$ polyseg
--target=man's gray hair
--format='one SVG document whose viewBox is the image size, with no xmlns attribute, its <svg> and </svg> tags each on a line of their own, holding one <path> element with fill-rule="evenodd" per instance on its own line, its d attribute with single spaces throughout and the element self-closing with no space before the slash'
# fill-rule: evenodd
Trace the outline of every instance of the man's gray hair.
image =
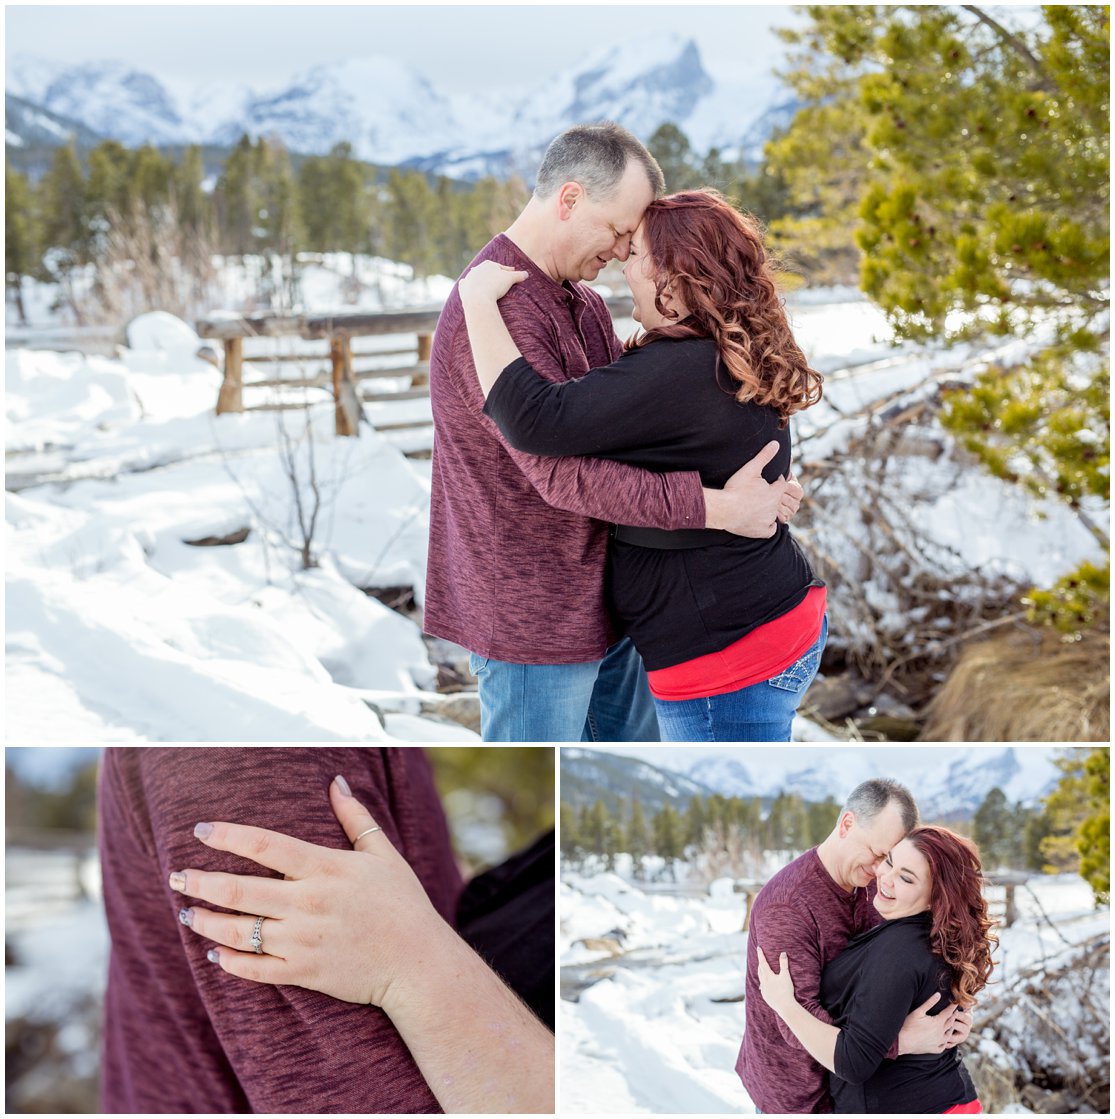
<svg viewBox="0 0 1115 1119">
<path fill-rule="evenodd" d="M 882 810 L 892 801 L 898 808 L 906 834 L 910 832 L 918 825 L 918 811 L 915 800 L 909 790 L 897 781 L 887 778 L 865 780 L 849 794 L 842 812 L 852 812 L 860 824 L 869 825 Z"/>
<path fill-rule="evenodd" d="M 580 184 L 589 196 L 599 200 L 608 200 L 615 191 L 629 163 L 634 162 L 644 168 L 655 199 L 665 194 L 664 176 L 656 160 L 632 133 L 614 122 L 603 123 L 575 126 L 560 134 L 550 143 L 538 171 L 534 195 L 540 199 L 549 198 L 564 182 L 574 181 Z"/>
</svg>

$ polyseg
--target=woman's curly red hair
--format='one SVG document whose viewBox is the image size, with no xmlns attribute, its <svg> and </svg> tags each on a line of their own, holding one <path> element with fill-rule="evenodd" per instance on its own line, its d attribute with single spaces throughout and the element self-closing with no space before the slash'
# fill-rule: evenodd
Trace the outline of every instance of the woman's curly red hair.
<svg viewBox="0 0 1115 1119">
<path fill-rule="evenodd" d="M 630 349 L 660 338 L 712 337 L 717 343 L 720 357 L 735 383 L 737 400 L 773 407 L 779 414 L 782 428 L 793 413 L 817 403 L 822 396 L 822 376 L 811 368 L 792 335 L 774 279 L 775 270 L 756 219 L 736 210 L 715 190 L 707 189 L 671 194 L 651 203 L 643 218 L 646 248 L 656 271 L 656 309 L 667 318 L 677 317 L 662 301 L 667 287 L 687 306 L 690 315 L 675 323 L 654 328 L 627 344 Z"/>
<path fill-rule="evenodd" d="M 991 954 L 999 939 L 990 932 L 995 923 L 988 917 L 988 907 L 982 891 L 983 880 L 979 851 L 972 841 L 943 827 L 923 826 L 910 833 L 907 838 L 925 857 L 930 869 L 931 881 L 930 915 L 931 923 L 930 941 L 932 949 L 950 965 L 954 973 L 953 999 L 965 1007 L 971 1006 L 977 993 L 986 985 L 993 967 Z"/>
</svg>

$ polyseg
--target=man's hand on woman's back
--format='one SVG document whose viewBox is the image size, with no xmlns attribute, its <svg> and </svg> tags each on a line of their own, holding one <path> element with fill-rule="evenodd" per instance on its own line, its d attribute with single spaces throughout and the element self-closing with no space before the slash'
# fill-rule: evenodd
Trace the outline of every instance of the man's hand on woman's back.
<svg viewBox="0 0 1115 1119">
<path fill-rule="evenodd" d="M 973 1017 L 970 1009 L 963 1009 L 955 1003 L 938 1014 L 930 1016 L 929 1012 L 944 996 L 938 993 L 916 1008 L 907 1016 L 898 1037 L 898 1055 L 939 1053 L 956 1046 L 966 1040 L 972 1027 Z"/>
<path fill-rule="evenodd" d="M 778 453 L 779 444 L 773 440 L 732 476 L 722 490 L 704 489 L 706 508 L 706 527 L 726 530 L 740 536 L 763 539 L 774 536 L 778 522 L 788 523 L 798 510 L 804 492 L 792 475 L 768 484 L 761 472 Z"/>
</svg>

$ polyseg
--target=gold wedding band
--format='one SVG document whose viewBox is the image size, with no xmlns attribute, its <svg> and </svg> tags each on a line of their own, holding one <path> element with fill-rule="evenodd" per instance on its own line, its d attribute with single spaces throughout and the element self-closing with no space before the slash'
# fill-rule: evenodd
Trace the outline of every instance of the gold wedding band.
<svg viewBox="0 0 1115 1119">
<path fill-rule="evenodd" d="M 374 832 L 381 831 L 383 827 L 376 825 L 361 833 L 353 839 L 353 845 L 365 836 Z"/>
</svg>

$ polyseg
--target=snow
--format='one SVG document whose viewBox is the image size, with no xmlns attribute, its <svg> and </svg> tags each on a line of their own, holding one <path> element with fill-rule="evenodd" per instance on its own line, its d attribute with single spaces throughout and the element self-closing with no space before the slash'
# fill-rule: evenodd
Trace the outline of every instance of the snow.
<svg viewBox="0 0 1115 1119">
<path fill-rule="evenodd" d="M 741 931 L 745 900 L 720 881 L 696 896 L 661 895 L 630 881 L 630 858 L 620 856 L 616 873 L 585 874 L 566 868 L 561 875 L 559 952 L 564 996 L 559 1010 L 561 1109 L 562 1113 L 751 1113 L 755 1110 L 734 1070 L 745 1021 L 745 1006 L 736 1000 L 743 993 L 746 934 Z M 1090 888 L 1076 875 L 1033 878 L 1018 894 L 1019 920 L 1001 933 L 995 982 L 1007 981 L 1026 967 L 1109 928 L 1110 910 L 1093 908 Z M 576 942 L 585 938 L 616 938 L 622 934 L 622 956 L 588 948 Z M 576 1001 L 569 1001 L 572 987 L 585 984 Z M 966 1060 L 979 1060 L 974 1041 Z M 678 879 L 684 881 L 684 866 L 679 866 Z"/>
<path fill-rule="evenodd" d="M 113 357 L 20 348 L 6 351 L 6 446 L 10 493 L 7 497 L 8 737 L 30 741 L 331 739 L 469 735 L 430 716 L 434 673 L 416 625 L 361 593 L 364 587 L 411 586 L 420 606 L 425 579 L 431 464 L 406 458 L 404 451 L 431 447 L 429 400 L 370 403 L 368 417 L 425 421 L 419 427 L 381 434 L 361 424 L 359 439 L 335 438 L 331 397 L 320 389 L 282 398 L 306 403 L 306 412 L 213 415 L 221 373 L 196 355 L 202 341 L 188 324 L 157 311 L 128 324 L 128 347 L 110 346 Z M 947 563 L 1005 573 L 1023 584 L 1052 581 L 1083 559 L 1098 559 L 1100 547 L 1063 505 L 1035 500 L 948 455 L 897 458 L 889 471 L 894 494 Z M 796 420 L 797 469 L 838 452 L 867 422 L 855 415 L 867 404 L 926 393 L 926 376 L 957 375 L 990 353 L 969 347 L 895 347 L 881 313 L 858 295 L 838 290 L 806 293 L 789 301 L 794 328 L 811 362 L 828 371 L 825 402 Z M 306 256 L 295 310 L 368 309 L 438 304 L 452 285 L 446 276 L 419 282 L 405 266 L 344 254 Z M 281 428 L 293 443 L 300 493 L 307 496 L 310 454 L 323 500 L 313 546 L 319 566 L 301 571 L 292 480 L 277 450 Z M 216 260 L 219 287 L 230 309 L 243 305 L 268 262 Z M 36 330 L 46 332 L 62 323 L 43 284 L 27 284 L 27 304 Z M 307 353 L 304 370 L 322 365 L 298 339 L 250 338 L 246 354 Z M 359 339 L 360 358 L 390 368 L 407 337 Z M 242 543 L 197 548 L 187 542 L 250 530 Z M 826 734 L 799 716 L 793 734 L 798 741 L 826 741 Z M 1036 339 L 998 341 L 995 353 L 1025 351 Z M 253 365 L 262 377 L 301 367 Z M 384 390 L 409 384 L 402 376 L 383 380 Z M 883 601 L 894 625 L 900 632 L 905 621 Z M 248 403 L 266 401 L 262 389 L 248 390 Z M 884 588 L 868 583 L 863 594 L 879 598 Z"/>
<path fill-rule="evenodd" d="M 40 742 L 409 739 L 476 741 L 471 731 L 423 716 L 419 701 L 437 682 L 418 626 L 357 588 L 410 584 L 420 599 L 424 585 L 429 485 L 428 464 L 414 465 L 392 444 L 363 425 L 358 440 L 334 437 L 332 401 L 322 392 L 308 399 L 308 413 L 213 415 L 221 373 L 195 355 L 201 341 L 187 323 L 159 311 L 132 320 L 118 358 L 18 349 L 6 352 L 8 479 L 59 478 L 6 494 L 8 739 Z M 305 498 L 311 448 L 322 502 L 314 543 L 319 566 L 300 570 L 291 480 L 276 449 L 280 423 L 292 438 Z M 358 269 L 380 281 L 367 301 L 402 300 L 414 283 L 398 265 L 380 272 L 363 260 Z M 323 303 L 340 305 L 337 260 L 307 266 L 311 286 Z M 250 530 L 240 545 L 197 547 L 187 542 Z M 397 348 L 405 339 L 367 339 L 377 348 Z M 275 343 L 253 338 L 248 351 Z"/>
</svg>

